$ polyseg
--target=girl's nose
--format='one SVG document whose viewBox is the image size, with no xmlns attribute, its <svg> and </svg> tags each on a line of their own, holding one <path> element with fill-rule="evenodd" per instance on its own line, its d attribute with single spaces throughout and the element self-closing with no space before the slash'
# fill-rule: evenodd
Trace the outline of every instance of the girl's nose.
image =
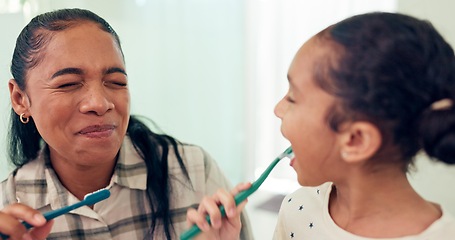
<svg viewBox="0 0 455 240">
<path fill-rule="evenodd" d="M 281 119 L 286 109 L 286 103 L 284 98 L 282 98 L 276 105 L 274 109 L 274 113 L 277 117 Z"/>
</svg>

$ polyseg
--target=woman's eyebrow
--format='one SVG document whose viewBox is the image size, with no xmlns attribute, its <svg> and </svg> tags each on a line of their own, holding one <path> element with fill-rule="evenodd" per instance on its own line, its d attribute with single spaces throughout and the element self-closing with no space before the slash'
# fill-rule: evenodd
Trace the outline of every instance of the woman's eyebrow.
<svg viewBox="0 0 455 240">
<path fill-rule="evenodd" d="M 52 75 L 51 78 L 52 79 L 57 78 L 55 77 L 61 76 L 67 74 L 74 74 L 81 75 L 83 74 L 83 70 L 79 68 L 64 68 L 60 70 L 59 70 Z"/>
<path fill-rule="evenodd" d="M 84 73 L 82 69 L 78 68 L 63 68 L 54 73 L 51 77 L 51 79 L 53 79 L 59 76 L 70 74 L 82 75 Z M 117 67 L 111 67 L 113 68 L 109 68 L 104 72 L 105 74 L 118 73 L 116 72 L 121 73 L 127 76 L 127 74 L 125 70 L 121 68 Z"/>
<path fill-rule="evenodd" d="M 105 74 L 109 74 L 119 72 L 117 73 L 121 73 L 127 76 L 127 74 L 125 70 L 121 68 L 117 67 L 113 67 L 108 69 L 105 71 Z"/>
</svg>

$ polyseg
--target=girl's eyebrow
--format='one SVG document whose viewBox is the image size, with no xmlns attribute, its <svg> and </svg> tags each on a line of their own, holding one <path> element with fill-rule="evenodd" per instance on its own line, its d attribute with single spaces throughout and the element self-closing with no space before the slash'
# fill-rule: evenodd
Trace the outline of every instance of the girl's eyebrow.
<svg viewBox="0 0 455 240">
<path fill-rule="evenodd" d="M 289 91 L 295 92 L 293 93 L 297 95 L 296 96 L 302 93 L 301 86 L 297 85 L 296 84 L 296 83 L 292 77 L 288 74 L 287 73 L 287 77 L 289 85 Z"/>
<path fill-rule="evenodd" d="M 295 88 L 294 82 L 293 81 L 290 75 L 288 74 L 287 73 L 287 77 L 289 85 L 290 86 L 293 88 Z"/>
</svg>

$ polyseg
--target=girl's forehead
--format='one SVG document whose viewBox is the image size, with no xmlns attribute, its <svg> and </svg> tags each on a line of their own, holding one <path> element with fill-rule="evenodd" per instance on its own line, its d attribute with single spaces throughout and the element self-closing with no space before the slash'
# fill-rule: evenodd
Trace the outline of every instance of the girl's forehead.
<svg viewBox="0 0 455 240">
<path fill-rule="evenodd" d="M 328 58 L 328 54 L 334 54 L 327 48 L 329 48 L 328 44 L 325 44 L 319 40 L 317 36 L 314 36 L 304 43 L 297 52 L 294 58 L 290 68 L 290 74 L 292 74 L 291 71 L 297 71 L 303 68 L 306 72 L 315 70 L 314 67 L 317 64 L 324 64 L 324 61 L 322 59 Z"/>
</svg>

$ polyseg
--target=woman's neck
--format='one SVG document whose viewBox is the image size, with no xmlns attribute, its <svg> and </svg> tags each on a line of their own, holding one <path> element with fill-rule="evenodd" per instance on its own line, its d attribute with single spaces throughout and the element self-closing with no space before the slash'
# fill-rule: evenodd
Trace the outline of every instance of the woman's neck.
<svg viewBox="0 0 455 240">
<path fill-rule="evenodd" d="M 100 189 L 104 188 L 109 185 L 115 167 L 116 159 L 112 159 L 112 161 L 105 161 L 98 165 L 94 166 L 84 166 L 76 164 L 71 161 L 59 159 L 51 159 L 52 165 L 60 181 L 64 187 L 68 189 L 73 195 L 82 200 L 86 194 L 96 191 Z"/>
</svg>

